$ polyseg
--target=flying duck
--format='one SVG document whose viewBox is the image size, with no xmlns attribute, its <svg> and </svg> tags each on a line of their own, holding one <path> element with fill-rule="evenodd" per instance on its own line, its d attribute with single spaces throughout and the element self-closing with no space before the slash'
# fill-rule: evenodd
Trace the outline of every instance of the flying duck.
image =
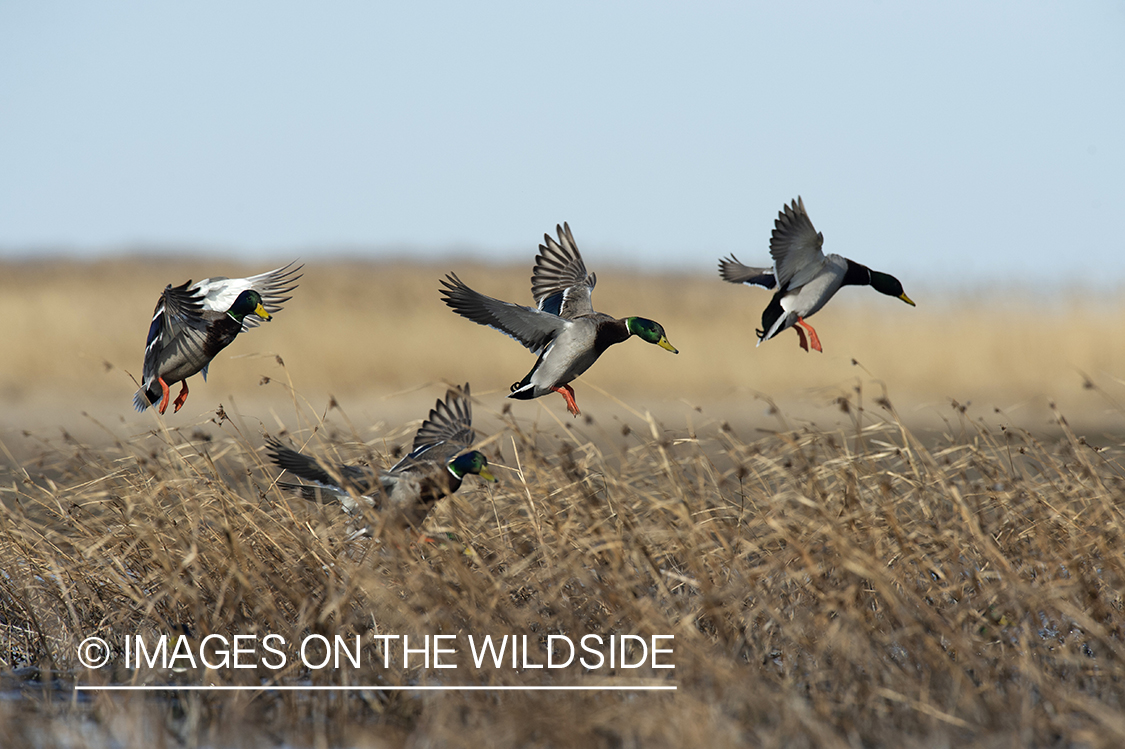
<svg viewBox="0 0 1125 749">
<path fill-rule="evenodd" d="M 762 329 L 757 331 L 758 345 L 792 326 L 798 332 L 801 349 L 823 351 L 817 332 L 805 320 L 821 309 L 843 285 L 868 285 L 881 293 L 898 298 L 912 306 L 916 305 L 905 293 L 898 279 L 836 254 L 822 253 L 823 235 L 815 230 L 799 195 L 791 205 L 785 205 L 780 212 L 771 235 L 770 252 L 774 262 L 772 268 L 761 268 L 742 265 L 733 255 L 718 262 L 721 278 L 732 283 L 745 283 L 777 290 L 762 316 Z"/>
<path fill-rule="evenodd" d="M 545 234 L 537 256 L 531 280 L 535 308 L 502 301 L 476 292 L 451 273 L 441 281 L 443 300 L 454 311 L 474 322 L 494 328 L 513 338 L 539 356 L 535 365 L 522 380 L 512 385 L 509 398 L 528 400 L 558 391 L 566 400 L 568 411 L 575 416 L 580 414 L 570 382 L 585 372 L 608 347 L 634 336 L 674 353 L 679 351 L 669 343 L 662 325 L 649 319 L 633 316 L 619 319 L 593 310 L 591 295 L 597 276 L 588 273 L 568 225 L 557 226 L 558 241 Z"/>
</svg>

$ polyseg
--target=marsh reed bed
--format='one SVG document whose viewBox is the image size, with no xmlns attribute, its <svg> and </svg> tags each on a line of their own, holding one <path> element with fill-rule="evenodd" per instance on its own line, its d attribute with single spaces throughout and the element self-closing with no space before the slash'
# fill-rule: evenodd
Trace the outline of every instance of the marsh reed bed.
<svg viewBox="0 0 1125 749">
<path fill-rule="evenodd" d="M 857 391 L 837 404 L 852 426 L 832 431 L 790 424 L 780 411 L 771 433 L 739 434 L 727 421 L 699 414 L 690 426 L 663 424 L 641 412 L 623 427 L 579 419 L 561 429 L 539 427 L 501 411 L 502 429 L 478 437 L 501 483 L 470 482 L 438 506 L 419 535 L 382 527 L 376 513 L 360 519 L 283 494 L 274 484 L 280 472 L 265 463 L 262 435 L 219 413 L 209 422 L 182 429 L 155 424 L 149 434 L 104 445 L 65 444 L 6 471 L 0 512 L 0 662 L 8 698 L 0 701 L 0 727 L 7 746 L 262 746 L 281 745 L 428 746 L 1120 746 L 1125 740 L 1121 448 L 1090 446 L 1056 413 L 1056 437 L 1040 437 L 954 403 L 945 435 L 922 443 L 904 426 L 886 396 L 862 399 Z M 463 637 L 526 635 L 539 664 L 549 636 L 674 635 L 670 668 L 474 666 Z M 283 636 L 288 659 L 284 668 L 123 667 L 126 637 L 185 636 L 195 647 L 207 635 Z M 412 424 L 382 435 L 363 429 L 338 407 L 292 420 L 285 438 L 328 460 L 389 466 L 407 443 Z M 676 692 L 389 691 L 282 692 L 272 686 L 604 686 L 617 684 L 676 685 Z M 385 660 L 384 634 L 462 637 L 452 670 Z M 313 635 L 362 639 L 360 667 L 308 668 L 292 646 Z M 73 684 L 252 685 L 242 692 L 72 693 Z M 103 670 L 83 669 L 76 657 L 78 643 L 92 634 L 107 639 L 117 655 Z"/>
</svg>

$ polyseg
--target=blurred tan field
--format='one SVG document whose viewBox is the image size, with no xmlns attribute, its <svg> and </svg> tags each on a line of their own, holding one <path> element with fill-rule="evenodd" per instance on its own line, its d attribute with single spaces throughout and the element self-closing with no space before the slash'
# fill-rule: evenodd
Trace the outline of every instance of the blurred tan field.
<svg viewBox="0 0 1125 749">
<path fill-rule="evenodd" d="M 833 404 L 859 386 L 872 398 L 887 392 L 905 422 L 922 433 L 943 430 L 956 401 L 987 417 L 1000 408 L 1006 420 L 1032 430 L 1053 430 L 1050 401 L 1091 437 L 1122 431 L 1115 401 L 1125 399 L 1119 378 L 1125 375 L 1125 353 L 1120 345 L 1125 321 L 1117 294 L 1095 297 L 1057 292 L 1043 300 L 1027 292 L 937 292 L 907 281 L 917 309 L 865 289 L 846 289 L 812 320 L 824 341 L 825 354 L 801 352 L 792 330 L 756 349 L 754 333 L 770 292 L 727 284 L 714 277 L 639 274 L 593 264 L 600 276 L 594 299 L 598 309 L 619 316 L 637 314 L 659 320 L 681 353 L 677 356 L 635 340 L 613 348 L 574 385 L 584 414 L 607 425 L 632 412 L 652 412 L 673 428 L 687 427 L 697 406 L 705 416 L 752 429 L 778 426 L 761 394 L 791 418 L 826 428 L 848 421 Z M 318 412 L 334 397 L 363 423 L 409 419 L 433 397 L 429 383 L 471 381 L 475 394 L 499 408 L 510 403 L 520 417 L 569 421 L 561 396 L 523 403 L 503 400 L 510 386 L 531 368 L 535 358 L 512 339 L 453 315 L 440 301 L 437 281 L 451 269 L 475 289 L 502 299 L 530 304 L 530 264 L 499 268 L 458 260 L 431 266 L 397 263 L 321 262 L 311 258 L 293 298 L 273 322 L 241 336 L 214 361 L 207 384 L 198 375 L 190 380 L 191 396 L 172 424 L 208 419 L 218 406 L 265 420 L 294 406 L 288 384 Z M 91 440 L 104 431 L 89 420 L 145 431 L 154 424 L 151 413 L 137 414 L 130 408 L 151 312 L 163 286 L 209 275 L 245 275 L 277 266 L 283 261 L 248 266 L 203 259 L 189 263 L 135 258 L 91 263 L 47 262 L 0 265 L 0 313 L 5 321 L 0 378 L 0 438 L 18 451 L 22 430 L 60 427 Z"/>
</svg>

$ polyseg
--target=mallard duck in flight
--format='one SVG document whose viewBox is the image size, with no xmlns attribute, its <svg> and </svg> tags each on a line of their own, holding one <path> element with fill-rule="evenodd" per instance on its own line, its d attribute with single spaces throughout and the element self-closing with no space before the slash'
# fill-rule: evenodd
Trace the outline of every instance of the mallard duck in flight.
<svg viewBox="0 0 1125 749">
<path fill-rule="evenodd" d="M 475 474 L 490 482 L 497 481 L 488 466 L 487 458 L 477 450 L 468 451 L 474 441 L 469 384 L 460 389 L 448 391 L 444 400 L 439 400 L 415 435 L 412 451 L 389 470 L 381 471 L 369 467 L 341 465 L 327 470 L 316 460 L 289 448 L 273 437 L 267 437 L 267 450 L 273 463 L 312 484 L 277 483 L 280 487 L 298 492 L 305 499 L 322 503 L 339 501 L 346 513 L 354 513 L 359 507 L 357 499 L 389 515 L 397 526 L 418 529 L 436 503 L 444 497 L 457 491 L 466 475 Z"/>
<path fill-rule="evenodd" d="M 188 397 L 187 378 L 201 372 L 206 380 L 209 365 L 216 355 L 233 341 L 239 333 L 259 324 L 259 320 L 269 321 L 291 297 L 285 296 L 296 288 L 297 273 L 301 267 L 290 265 L 251 277 L 234 279 L 222 277 L 207 278 L 193 284 L 190 280 L 179 286 L 167 285 L 156 306 L 146 342 L 142 385 L 133 398 L 135 407 L 139 412 L 159 402 L 159 413 L 164 414 L 169 403 L 171 385 L 182 381 L 182 388 L 174 403 L 174 412 L 178 412 Z"/>
<path fill-rule="evenodd" d="M 568 225 L 564 223 L 558 230 L 558 242 L 547 234 L 537 256 L 532 277 L 532 294 L 537 306 L 533 308 L 494 299 L 471 289 L 452 273 L 441 281 L 443 301 L 458 314 L 480 324 L 495 328 L 518 341 L 539 357 L 531 371 L 519 382 L 512 385 L 509 398 L 530 400 L 557 391 L 566 399 L 568 411 L 576 416 L 580 413 L 570 382 L 585 372 L 610 345 L 623 342 L 634 335 L 673 353 L 679 353 L 669 342 L 661 325 L 654 321 L 636 316 L 618 319 L 593 310 L 591 296 L 597 277 L 587 272 Z"/>
<path fill-rule="evenodd" d="M 801 349 L 823 351 L 817 332 L 805 320 L 822 308 L 843 285 L 867 285 L 884 294 L 896 297 L 911 305 L 916 305 L 905 293 L 899 280 L 888 274 L 877 271 L 836 254 L 822 253 L 823 235 L 815 230 L 799 195 L 792 204 L 784 206 L 777 219 L 771 236 L 770 253 L 774 263 L 773 268 L 759 268 L 742 265 L 734 256 L 718 261 L 721 278 L 732 283 L 745 283 L 777 290 L 762 316 L 762 330 L 757 330 L 758 345 L 792 326 L 798 332 Z"/>
</svg>

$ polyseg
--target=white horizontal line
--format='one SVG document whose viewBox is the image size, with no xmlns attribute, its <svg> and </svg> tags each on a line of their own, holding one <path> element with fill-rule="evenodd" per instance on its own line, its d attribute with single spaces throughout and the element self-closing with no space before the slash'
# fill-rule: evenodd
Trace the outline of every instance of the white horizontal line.
<svg viewBox="0 0 1125 749">
<path fill-rule="evenodd" d="M 270 685 L 252 686 L 228 685 L 75 685 L 75 691 L 674 691 L 679 688 L 675 685 L 550 686 L 316 686 Z"/>
</svg>

